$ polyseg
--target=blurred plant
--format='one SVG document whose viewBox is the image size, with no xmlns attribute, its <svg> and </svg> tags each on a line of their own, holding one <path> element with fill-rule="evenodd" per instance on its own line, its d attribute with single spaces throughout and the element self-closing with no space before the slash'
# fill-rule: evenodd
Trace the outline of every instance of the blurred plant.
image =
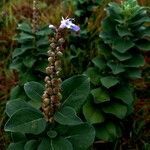
<svg viewBox="0 0 150 150">
<path fill-rule="evenodd" d="M 99 55 L 92 59 L 93 66 L 87 69 L 86 74 L 90 77 L 92 90 L 88 102 L 84 105 L 83 110 L 84 115 L 87 121 L 94 125 L 96 130 L 96 134 L 97 140 L 109 141 L 112 142 L 118 139 L 124 133 L 129 140 L 130 137 L 130 129 L 132 124 L 131 122 L 126 126 L 124 121 L 127 117 L 133 113 L 133 105 L 135 101 L 135 94 L 133 85 L 130 81 L 141 77 L 141 68 L 144 64 L 143 51 L 150 51 L 149 30 L 149 26 L 147 26 L 147 22 L 150 22 L 150 18 L 147 13 L 147 8 L 139 6 L 135 0 L 125 0 L 120 5 L 116 3 L 110 3 L 106 9 L 107 14 L 106 18 L 102 22 L 102 30 L 100 34 L 101 41 Z M 123 133 L 122 134 L 121 129 L 123 129 Z"/>
</svg>

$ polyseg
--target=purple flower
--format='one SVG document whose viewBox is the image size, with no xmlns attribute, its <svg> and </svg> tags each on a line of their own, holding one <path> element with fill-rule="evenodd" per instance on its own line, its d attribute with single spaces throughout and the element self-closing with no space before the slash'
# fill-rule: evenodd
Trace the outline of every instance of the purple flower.
<svg viewBox="0 0 150 150">
<path fill-rule="evenodd" d="M 75 19 L 70 18 L 66 19 L 65 20 L 62 16 L 61 25 L 58 27 L 62 29 L 67 28 L 77 32 L 78 31 L 80 30 L 80 27 L 71 22 Z"/>
</svg>

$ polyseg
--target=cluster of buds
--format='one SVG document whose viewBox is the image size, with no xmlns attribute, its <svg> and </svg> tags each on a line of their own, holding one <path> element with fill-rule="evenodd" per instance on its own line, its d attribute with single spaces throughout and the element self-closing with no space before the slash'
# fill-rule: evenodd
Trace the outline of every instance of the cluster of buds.
<svg viewBox="0 0 150 150">
<path fill-rule="evenodd" d="M 32 24 L 33 32 L 35 32 L 37 30 L 38 26 L 39 15 L 38 6 L 37 6 L 38 4 L 37 0 L 33 0 L 33 13 Z"/>
<path fill-rule="evenodd" d="M 60 77 L 61 71 L 61 58 L 63 55 L 63 46 L 64 40 L 65 39 L 61 38 L 61 30 L 57 30 L 56 33 L 55 37 L 50 40 L 50 49 L 48 52 L 48 60 L 49 64 L 46 68 L 46 72 L 47 76 L 45 78 L 45 90 L 43 96 L 43 106 L 42 106 L 45 117 L 47 121 L 52 122 L 53 120 L 53 116 L 56 110 L 59 108 L 61 99 L 62 98 L 61 91 L 61 84 L 62 82 Z"/>
</svg>

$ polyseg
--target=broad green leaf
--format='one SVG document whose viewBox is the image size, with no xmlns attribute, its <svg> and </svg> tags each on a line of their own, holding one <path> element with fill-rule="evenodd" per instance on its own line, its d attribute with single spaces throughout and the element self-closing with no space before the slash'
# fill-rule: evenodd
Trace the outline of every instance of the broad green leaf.
<svg viewBox="0 0 150 150">
<path fill-rule="evenodd" d="M 57 136 L 57 132 L 54 130 L 49 130 L 47 133 L 47 135 L 51 138 L 55 138 Z"/>
<path fill-rule="evenodd" d="M 49 45 L 49 41 L 48 37 L 44 37 L 40 38 L 37 42 L 36 40 L 36 46 L 38 47 L 46 45 Z"/>
<path fill-rule="evenodd" d="M 37 150 L 37 149 L 39 142 L 35 140 L 31 140 L 27 142 L 26 143 L 24 147 L 24 150 Z"/>
<path fill-rule="evenodd" d="M 30 46 L 29 44 L 29 46 L 27 45 L 25 46 L 24 46 L 20 48 L 16 48 L 13 52 L 12 57 L 14 58 L 21 55 L 28 50 L 30 50 L 30 51 L 35 48 L 34 46 Z"/>
<path fill-rule="evenodd" d="M 11 132 L 11 138 L 13 143 L 16 143 L 22 141 L 26 141 L 26 137 L 25 134 L 24 134 L 17 132 Z"/>
<path fill-rule="evenodd" d="M 10 100 L 19 99 L 19 98 L 25 100 L 27 100 L 27 97 L 24 91 L 22 86 L 18 85 L 16 86 L 11 89 L 10 96 Z"/>
<path fill-rule="evenodd" d="M 105 141 L 109 141 L 111 142 L 115 140 L 121 136 L 121 131 L 120 127 L 111 122 L 107 122 L 103 124 L 102 125 L 96 126 L 95 130 L 96 128 L 96 136 L 97 138 Z"/>
<path fill-rule="evenodd" d="M 113 96 L 116 98 L 120 99 L 125 103 L 129 105 L 131 105 L 132 104 L 134 100 L 133 93 L 133 88 L 126 86 L 122 87 L 117 88 L 117 90 L 113 92 Z"/>
<path fill-rule="evenodd" d="M 56 121 L 61 124 L 64 125 L 77 125 L 82 123 L 81 119 L 77 116 L 75 110 L 71 107 L 66 106 L 68 107 L 63 107 L 55 113 L 54 117 L 55 121 Z"/>
<path fill-rule="evenodd" d="M 73 150 L 85 150 L 90 146 L 93 144 L 95 136 L 95 132 L 94 128 L 90 125 L 86 123 L 83 123 L 83 124 L 75 126 L 69 128 L 67 134 L 68 132 L 68 136 L 65 138 L 67 139 L 71 142 L 73 146 Z"/>
<path fill-rule="evenodd" d="M 42 63 L 37 63 L 36 64 L 34 69 L 37 71 L 39 71 L 43 73 L 47 73 L 45 71 L 45 69 L 48 65 L 48 61 L 42 60 L 41 59 Z M 40 60 L 36 61 L 38 62 Z"/>
<path fill-rule="evenodd" d="M 30 25 L 27 23 L 21 23 L 20 25 L 19 23 L 17 29 L 25 32 L 32 33 L 32 29 Z"/>
<path fill-rule="evenodd" d="M 14 113 L 11 117 L 6 123 L 5 126 L 5 131 L 15 132 L 26 133 L 38 134 L 44 131 L 46 126 L 46 122 L 45 119 L 44 119 L 42 114 L 36 111 L 26 108 L 22 109 L 21 109 Z"/>
<path fill-rule="evenodd" d="M 74 76 L 66 80 L 62 83 L 62 89 L 63 101 L 64 101 L 62 105 L 64 106 L 68 106 L 72 107 L 77 111 L 79 110 L 86 100 L 88 95 L 89 95 L 90 89 L 90 83 L 88 77 L 83 75 L 76 75 L 78 76 Z"/>
<path fill-rule="evenodd" d="M 102 85 L 106 87 L 107 88 L 109 88 L 116 85 L 118 82 L 119 84 L 119 82 L 118 78 L 111 76 L 107 76 L 102 78 L 101 77 L 101 81 Z"/>
<path fill-rule="evenodd" d="M 37 82 L 31 81 L 32 82 L 28 82 L 24 85 L 24 89 L 28 97 L 33 100 L 40 101 L 42 100 L 42 95 L 44 91 L 44 86 L 41 84 Z"/>
<path fill-rule="evenodd" d="M 144 51 L 150 51 L 150 41 L 146 40 L 143 39 L 143 40 L 138 41 L 136 44 L 136 46 L 140 49 Z"/>
<path fill-rule="evenodd" d="M 114 49 L 121 53 L 125 53 L 127 51 L 131 48 L 134 47 L 134 43 L 130 40 L 122 39 L 124 38 L 118 38 L 120 39 L 116 39 L 113 43 L 113 49 Z"/>
<path fill-rule="evenodd" d="M 83 113 L 87 121 L 91 124 L 102 123 L 104 120 L 103 114 L 102 113 L 98 108 L 94 107 L 90 100 L 86 101 L 88 102 L 83 106 Z"/>
<path fill-rule="evenodd" d="M 23 141 L 15 143 L 11 143 L 7 149 L 8 150 L 24 150 L 24 148 L 25 142 Z"/>
<path fill-rule="evenodd" d="M 107 101 L 111 100 L 110 99 L 108 92 L 104 90 L 101 88 L 97 88 L 92 90 L 91 89 L 92 96 L 93 94 L 94 99 L 97 103 L 101 103 Z"/>
<path fill-rule="evenodd" d="M 94 67 L 89 67 L 85 73 L 90 79 L 91 83 L 95 85 L 101 84 L 100 83 L 100 73 L 98 69 Z"/>
<path fill-rule="evenodd" d="M 60 137 L 53 139 L 45 138 L 43 139 L 39 146 L 37 150 L 74 150 L 71 143 L 65 138 Z"/>
<path fill-rule="evenodd" d="M 122 26 L 117 25 L 116 28 L 117 31 L 119 36 L 121 37 L 128 36 L 133 36 L 133 34 L 131 33 L 129 28 L 128 27 Z"/>
<path fill-rule="evenodd" d="M 16 112 L 19 110 L 24 108 L 33 109 L 37 111 L 39 110 L 37 110 L 32 107 L 26 102 L 23 100 L 19 98 L 19 99 L 8 101 L 6 105 L 6 112 L 9 117 L 10 117 Z"/>
<path fill-rule="evenodd" d="M 93 59 L 92 60 L 92 61 L 96 67 L 97 67 L 101 70 L 105 68 L 106 66 L 106 62 L 100 57 L 98 56 Z"/>
<path fill-rule="evenodd" d="M 142 77 L 142 70 L 141 70 L 138 68 L 131 68 L 133 69 L 128 69 L 127 72 L 128 77 L 132 79 L 137 79 Z"/>
<path fill-rule="evenodd" d="M 22 32 L 20 33 L 20 37 L 16 40 L 21 43 L 25 43 L 25 42 L 33 40 L 35 37 L 32 35 Z"/>
<path fill-rule="evenodd" d="M 115 73 L 115 75 L 121 73 L 125 71 L 125 69 L 123 65 L 119 63 L 111 62 L 110 61 L 107 63 L 108 67 L 110 67 L 114 75 Z"/>
<path fill-rule="evenodd" d="M 145 62 L 144 57 L 141 55 L 136 55 L 135 53 L 134 57 L 133 57 L 129 60 L 127 60 L 125 64 L 127 68 L 128 67 L 140 67 L 144 66 Z"/>
<path fill-rule="evenodd" d="M 123 119 L 126 115 L 127 111 L 127 107 L 125 105 L 118 103 L 114 103 L 110 104 L 106 106 L 105 105 L 102 109 L 105 113 L 110 114 L 112 114 L 117 117 L 121 119 Z"/>
<path fill-rule="evenodd" d="M 48 27 L 50 26 L 46 26 L 42 27 L 38 32 L 37 30 L 36 35 L 41 36 L 45 36 L 54 34 L 53 33 L 53 31 Z"/>
<path fill-rule="evenodd" d="M 30 56 L 26 56 L 23 60 L 24 65 L 29 68 L 33 67 L 33 66 L 36 61 L 36 59 L 34 57 Z"/>
<path fill-rule="evenodd" d="M 127 52 L 125 53 L 120 53 L 114 50 L 112 51 L 112 55 L 116 57 L 119 61 L 124 61 L 129 59 L 133 56 L 131 54 Z"/>
</svg>

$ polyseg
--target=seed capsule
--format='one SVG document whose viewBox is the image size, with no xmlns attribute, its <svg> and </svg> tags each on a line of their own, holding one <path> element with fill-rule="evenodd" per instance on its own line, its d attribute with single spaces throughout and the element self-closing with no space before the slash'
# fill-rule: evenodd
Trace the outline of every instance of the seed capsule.
<svg viewBox="0 0 150 150">
<path fill-rule="evenodd" d="M 50 57 L 55 57 L 55 53 L 50 50 L 49 49 L 48 54 Z"/>
<path fill-rule="evenodd" d="M 50 108 L 49 106 L 43 109 L 45 114 L 48 115 Z"/>
<path fill-rule="evenodd" d="M 44 98 L 44 100 L 43 101 L 46 106 L 48 106 L 50 101 L 48 98 Z"/>
<path fill-rule="evenodd" d="M 60 47 L 56 47 L 56 50 L 57 52 L 61 50 Z"/>
<path fill-rule="evenodd" d="M 48 59 L 49 63 L 53 63 L 54 61 L 53 57 L 49 57 Z"/>
<path fill-rule="evenodd" d="M 53 90 L 54 94 L 56 94 L 61 90 L 57 87 L 55 87 Z"/>
<path fill-rule="evenodd" d="M 57 55 L 58 57 L 62 57 L 63 55 L 63 53 L 59 51 L 58 50 Z"/>
<path fill-rule="evenodd" d="M 59 83 L 58 79 L 55 79 L 55 78 L 51 80 L 52 86 L 57 86 Z"/>
<path fill-rule="evenodd" d="M 61 61 L 57 60 L 56 62 L 55 60 L 55 66 L 56 68 L 60 68 L 61 66 Z"/>
<path fill-rule="evenodd" d="M 59 76 L 61 75 L 61 72 L 60 71 L 56 71 L 56 75 Z"/>
<path fill-rule="evenodd" d="M 52 96 L 53 92 L 52 88 L 47 88 L 46 91 L 50 96 L 51 94 Z"/>
<path fill-rule="evenodd" d="M 53 49 L 56 48 L 56 47 L 55 43 L 51 43 L 50 45 Z"/>
<path fill-rule="evenodd" d="M 47 67 L 46 69 L 46 73 L 49 75 L 54 73 L 54 66 L 50 66 L 52 67 Z"/>
<path fill-rule="evenodd" d="M 62 94 L 60 92 L 56 95 L 58 95 L 60 101 L 62 98 Z"/>
<path fill-rule="evenodd" d="M 44 81 L 46 82 L 50 80 L 49 76 L 46 76 Z"/>
<path fill-rule="evenodd" d="M 61 44 L 62 44 L 66 41 L 62 38 L 61 38 L 57 41 Z"/>
<path fill-rule="evenodd" d="M 44 93 L 42 97 L 44 98 L 42 99 L 47 98 L 49 97 L 47 93 Z"/>
<path fill-rule="evenodd" d="M 58 95 L 52 95 L 51 98 L 51 103 L 55 104 L 59 99 Z"/>
</svg>

